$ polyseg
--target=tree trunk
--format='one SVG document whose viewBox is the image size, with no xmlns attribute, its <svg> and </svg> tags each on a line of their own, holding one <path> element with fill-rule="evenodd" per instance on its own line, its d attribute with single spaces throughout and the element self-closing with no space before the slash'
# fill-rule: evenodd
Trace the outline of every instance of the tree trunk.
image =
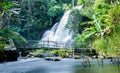
<svg viewBox="0 0 120 73">
<path fill-rule="evenodd" d="M 74 0 L 72 0 L 72 5 L 74 8 Z"/>
</svg>

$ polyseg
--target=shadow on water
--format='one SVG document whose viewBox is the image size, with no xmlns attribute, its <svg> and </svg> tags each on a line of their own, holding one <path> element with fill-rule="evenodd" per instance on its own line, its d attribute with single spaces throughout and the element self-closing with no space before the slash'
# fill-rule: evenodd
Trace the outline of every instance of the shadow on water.
<svg viewBox="0 0 120 73">
<path fill-rule="evenodd" d="M 45 68 L 40 67 L 40 68 L 33 69 L 29 71 L 25 72 L 26 73 L 48 73 L 47 69 Z"/>
<path fill-rule="evenodd" d="M 75 66 L 75 72 L 73 73 L 120 73 L 120 67 L 118 70 L 118 66 L 114 65 L 106 64 L 102 67 L 95 64 L 90 67 L 83 67 L 79 65 L 77 66 Z"/>
</svg>

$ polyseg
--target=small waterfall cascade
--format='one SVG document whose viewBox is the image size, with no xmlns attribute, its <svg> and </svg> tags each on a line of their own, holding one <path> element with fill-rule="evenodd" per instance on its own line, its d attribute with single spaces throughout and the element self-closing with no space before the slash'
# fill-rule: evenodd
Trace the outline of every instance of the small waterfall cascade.
<svg viewBox="0 0 120 73">
<path fill-rule="evenodd" d="M 73 37 L 74 33 L 69 30 L 71 29 L 66 28 L 66 27 L 68 20 L 71 10 L 69 10 L 66 12 L 65 13 L 61 19 L 60 22 L 55 23 L 51 29 L 46 31 L 43 35 L 40 41 L 39 42 L 39 43 L 41 46 L 44 45 L 44 47 L 59 48 L 70 48 L 71 46 L 74 41 Z M 80 7 L 76 7 L 74 8 L 81 9 L 82 9 L 82 6 L 78 6 Z"/>
</svg>

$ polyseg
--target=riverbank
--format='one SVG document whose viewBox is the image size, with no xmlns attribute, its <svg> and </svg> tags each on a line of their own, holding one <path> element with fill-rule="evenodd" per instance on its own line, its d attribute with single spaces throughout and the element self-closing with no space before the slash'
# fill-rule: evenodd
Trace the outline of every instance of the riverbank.
<svg viewBox="0 0 120 73">
<path fill-rule="evenodd" d="M 13 61 L 17 61 L 18 57 L 18 54 L 16 50 L 3 50 L 1 51 L 0 52 L 0 62 L 6 62 Z"/>
</svg>

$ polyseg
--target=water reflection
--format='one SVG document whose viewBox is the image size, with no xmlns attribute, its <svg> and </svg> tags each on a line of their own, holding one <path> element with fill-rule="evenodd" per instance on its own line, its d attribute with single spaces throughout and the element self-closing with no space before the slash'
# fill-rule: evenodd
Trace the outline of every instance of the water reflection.
<svg viewBox="0 0 120 73">
<path fill-rule="evenodd" d="M 90 67 L 87 67 L 85 68 L 78 65 L 79 66 L 75 66 L 75 73 L 120 73 L 120 68 L 118 68 L 118 66 L 108 64 L 104 64 L 104 67 L 99 67 L 101 66 L 95 64 Z"/>
</svg>

